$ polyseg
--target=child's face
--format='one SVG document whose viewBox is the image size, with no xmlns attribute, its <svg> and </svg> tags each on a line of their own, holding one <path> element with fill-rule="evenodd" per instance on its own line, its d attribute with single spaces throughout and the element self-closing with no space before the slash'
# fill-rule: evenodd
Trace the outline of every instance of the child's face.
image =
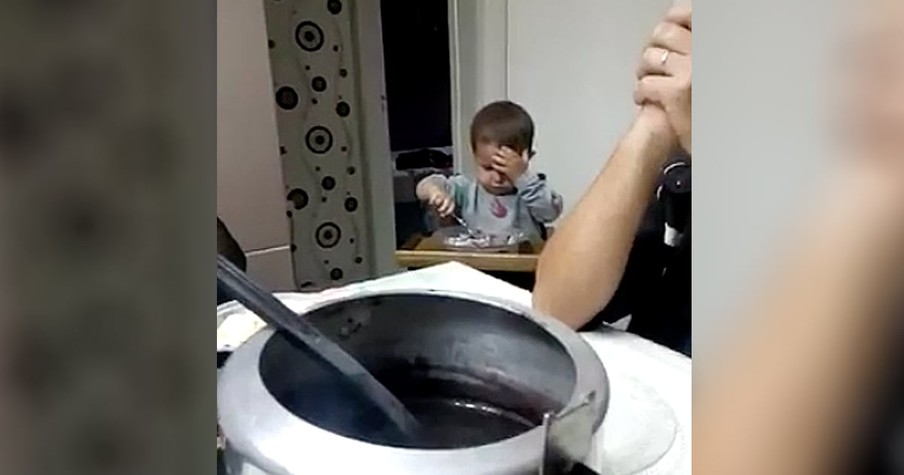
<svg viewBox="0 0 904 475">
<path fill-rule="evenodd" d="M 494 143 L 478 143 L 474 151 L 474 155 L 476 166 L 476 177 L 479 184 L 487 191 L 492 194 L 504 194 L 512 191 L 513 185 L 507 177 L 501 172 L 494 168 L 494 155 L 499 151 L 499 145 Z"/>
</svg>

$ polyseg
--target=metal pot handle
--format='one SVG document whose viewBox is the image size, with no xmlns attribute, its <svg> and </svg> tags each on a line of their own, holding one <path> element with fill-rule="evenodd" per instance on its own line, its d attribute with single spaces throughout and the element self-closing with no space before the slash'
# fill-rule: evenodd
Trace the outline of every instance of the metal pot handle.
<svg viewBox="0 0 904 475">
<path fill-rule="evenodd" d="M 544 415 L 542 426 L 545 432 L 543 452 L 543 464 L 540 470 L 540 475 L 557 475 L 575 473 L 595 473 L 581 463 L 591 449 L 594 419 L 593 412 L 593 404 L 597 396 L 596 391 L 590 391 L 576 405 L 568 407 L 556 414 L 551 412 Z"/>
</svg>

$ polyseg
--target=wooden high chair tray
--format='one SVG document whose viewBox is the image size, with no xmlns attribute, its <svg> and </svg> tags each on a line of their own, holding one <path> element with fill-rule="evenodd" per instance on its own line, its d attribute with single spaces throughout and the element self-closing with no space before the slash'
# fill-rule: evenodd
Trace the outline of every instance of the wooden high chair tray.
<svg viewBox="0 0 904 475">
<path fill-rule="evenodd" d="M 416 236 L 404 244 L 395 254 L 398 266 L 410 269 L 421 268 L 452 261 L 456 261 L 483 271 L 508 272 L 535 272 L 537 261 L 543 246 L 543 242 L 522 242 L 514 252 L 483 252 L 479 250 L 449 250 L 438 236 L 425 237 Z"/>
</svg>

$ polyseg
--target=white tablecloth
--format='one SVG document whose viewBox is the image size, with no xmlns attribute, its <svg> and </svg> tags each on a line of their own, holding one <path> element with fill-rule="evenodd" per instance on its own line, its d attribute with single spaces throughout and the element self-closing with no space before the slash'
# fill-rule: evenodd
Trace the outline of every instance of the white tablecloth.
<svg viewBox="0 0 904 475">
<path fill-rule="evenodd" d="M 610 407 L 598 434 L 594 451 L 587 464 L 605 475 L 679 475 L 691 473 L 691 359 L 629 333 L 616 330 L 606 330 L 581 334 L 598 354 L 608 373 L 611 387 Z M 451 263 L 391 276 L 310 295 L 312 304 L 325 297 L 340 294 L 354 294 L 362 290 L 427 288 L 476 293 L 506 299 L 525 305 L 530 305 L 530 293 L 458 263 Z M 263 326 L 259 320 L 245 318 L 227 318 L 217 322 L 217 351 L 231 350 Z"/>
</svg>

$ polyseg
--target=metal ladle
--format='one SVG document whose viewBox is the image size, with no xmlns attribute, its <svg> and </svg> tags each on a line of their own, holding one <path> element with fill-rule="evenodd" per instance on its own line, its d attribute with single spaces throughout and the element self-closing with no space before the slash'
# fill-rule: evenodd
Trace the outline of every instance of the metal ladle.
<svg viewBox="0 0 904 475">
<path fill-rule="evenodd" d="M 222 256 L 217 255 L 217 279 L 218 287 L 258 316 L 266 323 L 292 336 L 313 355 L 327 366 L 338 372 L 364 397 L 383 413 L 396 427 L 402 436 L 411 439 L 415 438 L 420 429 L 420 424 L 407 408 L 362 365 L 339 346 L 324 335 L 320 331 L 255 283 L 243 272 Z"/>
</svg>

